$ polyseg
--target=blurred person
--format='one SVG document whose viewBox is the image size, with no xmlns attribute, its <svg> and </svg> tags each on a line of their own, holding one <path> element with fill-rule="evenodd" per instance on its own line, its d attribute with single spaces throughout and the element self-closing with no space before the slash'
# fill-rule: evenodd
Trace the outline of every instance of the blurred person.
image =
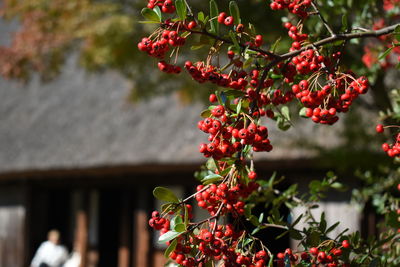
<svg viewBox="0 0 400 267">
<path fill-rule="evenodd" d="M 33 258 L 30 267 L 60 267 L 67 261 L 68 257 L 68 253 L 67 249 L 63 246 L 59 244 L 60 242 L 60 234 L 58 230 L 52 230 L 48 232 L 48 240 L 42 243 L 39 247 L 35 254 L 34 258 Z"/>
<path fill-rule="evenodd" d="M 68 259 L 64 264 L 63 267 L 79 267 L 81 262 L 81 257 L 79 252 L 75 251 L 73 251 Z"/>
</svg>

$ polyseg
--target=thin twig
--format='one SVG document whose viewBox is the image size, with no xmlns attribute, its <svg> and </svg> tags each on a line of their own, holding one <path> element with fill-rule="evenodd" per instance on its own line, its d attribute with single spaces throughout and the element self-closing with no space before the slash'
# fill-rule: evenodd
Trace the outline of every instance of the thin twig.
<svg viewBox="0 0 400 267">
<path fill-rule="evenodd" d="M 331 36 L 335 36 L 336 35 L 323 16 L 317 6 L 312 0 L 311 3 L 311 4 L 315 11 L 318 16 L 324 25 L 326 29 L 327 29 Z"/>
<path fill-rule="evenodd" d="M 201 31 L 194 30 L 190 30 L 190 32 L 196 34 L 205 35 L 217 40 L 230 44 L 233 44 L 233 41 L 230 40 L 211 33 L 205 30 Z M 262 54 L 267 55 L 273 58 L 275 58 L 279 57 L 278 55 L 269 51 L 254 47 L 249 46 L 238 42 L 239 46 L 242 48 L 246 48 L 253 51 L 258 52 Z"/>
<path fill-rule="evenodd" d="M 341 40 L 348 40 L 360 38 L 377 37 L 384 35 L 389 34 L 393 32 L 397 26 L 400 26 L 400 23 L 399 23 L 381 29 L 379 30 L 371 30 L 363 32 L 350 33 L 340 34 L 336 34 L 335 36 L 331 36 L 324 39 L 322 39 L 310 45 L 301 48 L 301 49 L 283 54 L 284 55 L 279 55 L 279 59 L 276 64 L 286 59 L 291 58 L 298 55 L 302 52 L 306 50 L 311 49 L 315 46 L 316 47 L 318 47 Z"/>
</svg>

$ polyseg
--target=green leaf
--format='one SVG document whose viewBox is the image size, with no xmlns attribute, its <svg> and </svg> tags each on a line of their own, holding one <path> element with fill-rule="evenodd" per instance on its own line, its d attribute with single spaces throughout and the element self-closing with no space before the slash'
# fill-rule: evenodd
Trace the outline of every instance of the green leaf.
<svg viewBox="0 0 400 267">
<path fill-rule="evenodd" d="M 308 245 L 313 246 L 318 246 L 320 243 L 320 233 L 316 231 L 312 231 L 307 237 L 307 241 Z"/>
<path fill-rule="evenodd" d="M 177 245 L 177 239 L 173 240 L 165 251 L 164 254 L 165 258 L 169 258 L 169 256 L 175 249 Z"/>
<path fill-rule="evenodd" d="M 252 231 L 251 235 L 254 235 L 261 230 L 259 227 L 257 227 Z"/>
<path fill-rule="evenodd" d="M 283 78 L 283 75 L 279 74 L 272 73 L 270 76 L 272 79 L 279 79 Z"/>
<path fill-rule="evenodd" d="M 246 238 L 244 242 L 242 243 L 242 247 L 244 247 L 249 244 L 253 241 L 251 238 Z"/>
<path fill-rule="evenodd" d="M 138 21 L 138 23 L 143 24 L 159 24 L 159 22 L 157 21 Z"/>
<path fill-rule="evenodd" d="M 240 14 L 239 9 L 236 2 L 234 1 L 230 1 L 229 5 L 230 15 L 234 18 L 234 22 L 236 25 L 241 23 Z"/>
<path fill-rule="evenodd" d="M 208 109 L 204 110 L 203 110 L 200 115 L 202 116 L 200 117 L 207 118 L 211 116 L 211 111 Z"/>
<path fill-rule="evenodd" d="M 200 45 L 194 45 L 189 48 L 192 50 L 192 51 L 200 49 L 204 47 L 206 45 L 202 44 Z"/>
<path fill-rule="evenodd" d="M 288 130 L 291 126 L 289 122 L 281 116 L 277 118 L 277 126 L 280 130 L 284 131 Z"/>
<path fill-rule="evenodd" d="M 326 230 L 325 234 L 327 234 L 335 229 L 340 223 L 341 222 L 337 222 L 331 226 Z"/>
<path fill-rule="evenodd" d="M 176 208 L 176 204 L 172 203 L 166 203 L 162 205 L 161 208 L 162 212 L 166 212 L 167 213 L 174 210 Z"/>
<path fill-rule="evenodd" d="M 231 96 L 235 98 L 241 97 L 245 95 L 245 92 L 237 90 L 229 89 L 227 90 L 222 91 L 229 97 L 230 96 Z"/>
<path fill-rule="evenodd" d="M 321 182 L 318 180 L 314 180 L 310 182 L 309 187 L 312 191 L 319 191 L 319 190 L 321 186 Z"/>
<path fill-rule="evenodd" d="M 153 11 L 155 11 L 158 17 L 160 22 L 162 21 L 162 14 L 159 6 L 156 5 L 153 9 Z"/>
<path fill-rule="evenodd" d="M 299 223 L 301 219 L 303 216 L 303 214 L 301 214 L 291 225 L 292 228 Z"/>
<path fill-rule="evenodd" d="M 204 184 L 208 184 L 213 183 L 222 179 L 223 177 L 220 175 L 213 173 L 215 174 L 212 174 L 208 175 L 201 180 L 202 183 Z"/>
<path fill-rule="evenodd" d="M 286 120 L 290 121 L 290 115 L 289 108 L 287 106 L 283 106 L 281 109 L 281 112 Z"/>
<path fill-rule="evenodd" d="M 208 170 L 212 170 L 213 171 L 217 169 L 217 166 L 215 160 L 213 158 L 209 158 L 206 163 L 206 167 Z"/>
<path fill-rule="evenodd" d="M 343 14 L 342 17 L 342 31 L 346 31 L 348 28 L 348 23 L 347 14 Z"/>
<path fill-rule="evenodd" d="M 161 18 L 157 13 L 157 12 L 152 9 L 147 8 L 143 8 L 141 11 L 142 16 L 148 20 L 148 21 L 155 22 L 161 22 Z"/>
<path fill-rule="evenodd" d="M 400 25 L 399 25 L 395 27 L 394 32 L 394 33 L 398 34 L 396 33 L 400 34 Z"/>
<path fill-rule="evenodd" d="M 308 108 L 304 107 L 300 109 L 299 114 L 301 117 L 308 118 L 306 115 L 306 111 L 307 109 Z"/>
<path fill-rule="evenodd" d="M 343 184 L 338 182 L 335 182 L 331 184 L 331 187 L 339 191 L 342 191 L 346 189 L 344 185 Z"/>
<path fill-rule="evenodd" d="M 378 60 L 380 60 L 385 59 L 387 55 L 391 52 L 394 47 L 395 46 L 392 46 L 379 56 Z"/>
<path fill-rule="evenodd" d="M 252 215 L 248 218 L 247 219 L 255 226 L 261 225 L 260 224 L 257 217 L 254 215 Z"/>
<path fill-rule="evenodd" d="M 386 219 L 387 225 L 388 225 L 394 228 L 400 228 L 400 222 L 399 222 L 397 213 L 393 211 L 392 211 L 386 215 Z"/>
<path fill-rule="evenodd" d="M 158 242 L 158 243 L 162 244 L 173 239 L 177 237 L 182 234 L 179 232 L 173 231 L 169 231 L 159 237 Z"/>
<path fill-rule="evenodd" d="M 217 20 L 218 15 L 219 15 L 217 3 L 213 0 L 210 0 L 210 24 L 211 28 L 210 32 L 216 34 L 218 34 L 219 30 L 219 24 Z"/>
<path fill-rule="evenodd" d="M 237 105 L 236 109 L 236 113 L 239 114 L 241 111 L 242 101 L 241 99 Z"/>
<path fill-rule="evenodd" d="M 290 237 L 291 237 L 296 240 L 302 240 L 303 238 L 300 232 L 296 230 L 293 229 L 289 231 L 289 233 Z"/>
<path fill-rule="evenodd" d="M 187 8 L 184 2 L 184 0 L 176 0 L 175 3 L 176 11 L 180 19 L 180 20 L 184 21 L 186 18 L 187 12 Z"/>
<path fill-rule="evenodd" d="M 199 12 L 198 15 L 198 21 L 204 23 L 205 23 L 205 16 L 203 12 Z"/>
<path fill-rule="evenodd" d="M 258 220 L 260 224 L 261 224 L 264 218 L 264 213 L 261 213 L 259 219 Z"/>
<path fill-rule="evenodd" d="M 182 224 L 183 222 L 182 217 L 180 215 L 176 215 L 178 216 L 173 217 L 170 222 L 170 229 L 174 230 L 175 226 L 178 224 Z"/>
<path fill-rule="evenodd" d="M 184 232 L 186 231 L 186 227 L 185 224 L 181 223 L 177 224 L 176 224 L 174 228 L 174 231 L 179 232 Z"/>
<path fill-rule="evenodd" d="M 249 27 L 248 27 L 250 31 L 252 34 L 252 35 L 256 35 L 256 33 L 257 33 L 254 25 L 250 23 L 249 22 Z"/>
<path fill-rule="evenodd" d="M 239 50 L 240 52 L 240 46 L 236 38 L 236 37 L 235 33 L 231 30 L 229 33 L 229 35 L 234 45 L 235 49 Z"/>
<path fill-rule="evenodd" d="M 281 37 L 279 37 L 274 43 L 271 47 L 271 50 L 274 54 L 275 52 L 277 47 L 281 40 Z"/>
<path fill-rule="evenodd" d="M 326 229 L 327 225 L 327 223 L 325 219 L 325 213 L 323 212 L 322 211 L 320 219 L 320 223 L 319 228 L 322 233 L 324 233 Z"/>
<path fill-rule="evenodd" d="M 288 231 L 284 231 L 284 232 L 275 238 L 277 240 L 281 238 L 290 232 Z"/>
<path fill-rule="evenodd" d="M 178 198 L 175 195 L 171 190 L 163 187 L 156 187 L 153 191 L 153 193 L 154 197 L 162 201 L 169 202 L 179 202 Z"/>
</svg>

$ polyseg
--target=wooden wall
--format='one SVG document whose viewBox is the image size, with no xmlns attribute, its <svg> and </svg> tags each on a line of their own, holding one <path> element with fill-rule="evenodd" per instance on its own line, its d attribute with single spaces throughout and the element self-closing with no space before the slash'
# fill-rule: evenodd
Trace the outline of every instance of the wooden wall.
<svg viewBox="0 0 400 267">
<path fill-rule="evenodd" d="M 0 266 L 9 267 L 19 267 L 24 266 L 25 256 L 25 225 L 26 211 L 23 205 L 23 190 L 11 187 L 1 187 L 0 190 Z"/>
</svg>

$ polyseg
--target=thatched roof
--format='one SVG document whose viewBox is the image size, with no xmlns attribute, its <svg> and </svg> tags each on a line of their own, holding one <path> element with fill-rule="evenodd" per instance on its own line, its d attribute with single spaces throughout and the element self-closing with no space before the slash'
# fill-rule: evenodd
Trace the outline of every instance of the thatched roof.
<svg viewBox="0 0 400 267">
<path fill-rule="evenodd" d="M 196 123 L 200 118 L 198 114 L 205 107 L 203 103 L 184 104 L 174 95 L 155 97 L 151 100 L 134 103 L 127 101 L 131 85 L 118 74 L 113 72 L 107 72 L 99 74 L 87 74 L 77 66 L 76 58 L 70 57 L 59 78 L 43 85 L 37 78 L 26 84 L 0 79 L 0 173 L 36 170 L 89 168 L 103 166 L 110 166 L 152 164 L 188 164 L 205 162 L 197 150 L 197 145 L 206 140 L 206 135 L 197 130 Z M 279 132 L 274 126 L 270 128 L 272 142 L 275 147 L 272 153 L 262 153 L 261 158 L 276 159 L 296 159 L 314 156 L 311 152 L 303 149 L 293 149 L 292 142 L 302 136 L 310 136 L 321 143 L 335 145 L 338 141 L 327 127 L 299 127 L 286 133 Z M 1 44 L 6 43 L 6 35 L 2 35 Z M 305 120 L 301 123 L 313 124 Z"/>
</svg>

